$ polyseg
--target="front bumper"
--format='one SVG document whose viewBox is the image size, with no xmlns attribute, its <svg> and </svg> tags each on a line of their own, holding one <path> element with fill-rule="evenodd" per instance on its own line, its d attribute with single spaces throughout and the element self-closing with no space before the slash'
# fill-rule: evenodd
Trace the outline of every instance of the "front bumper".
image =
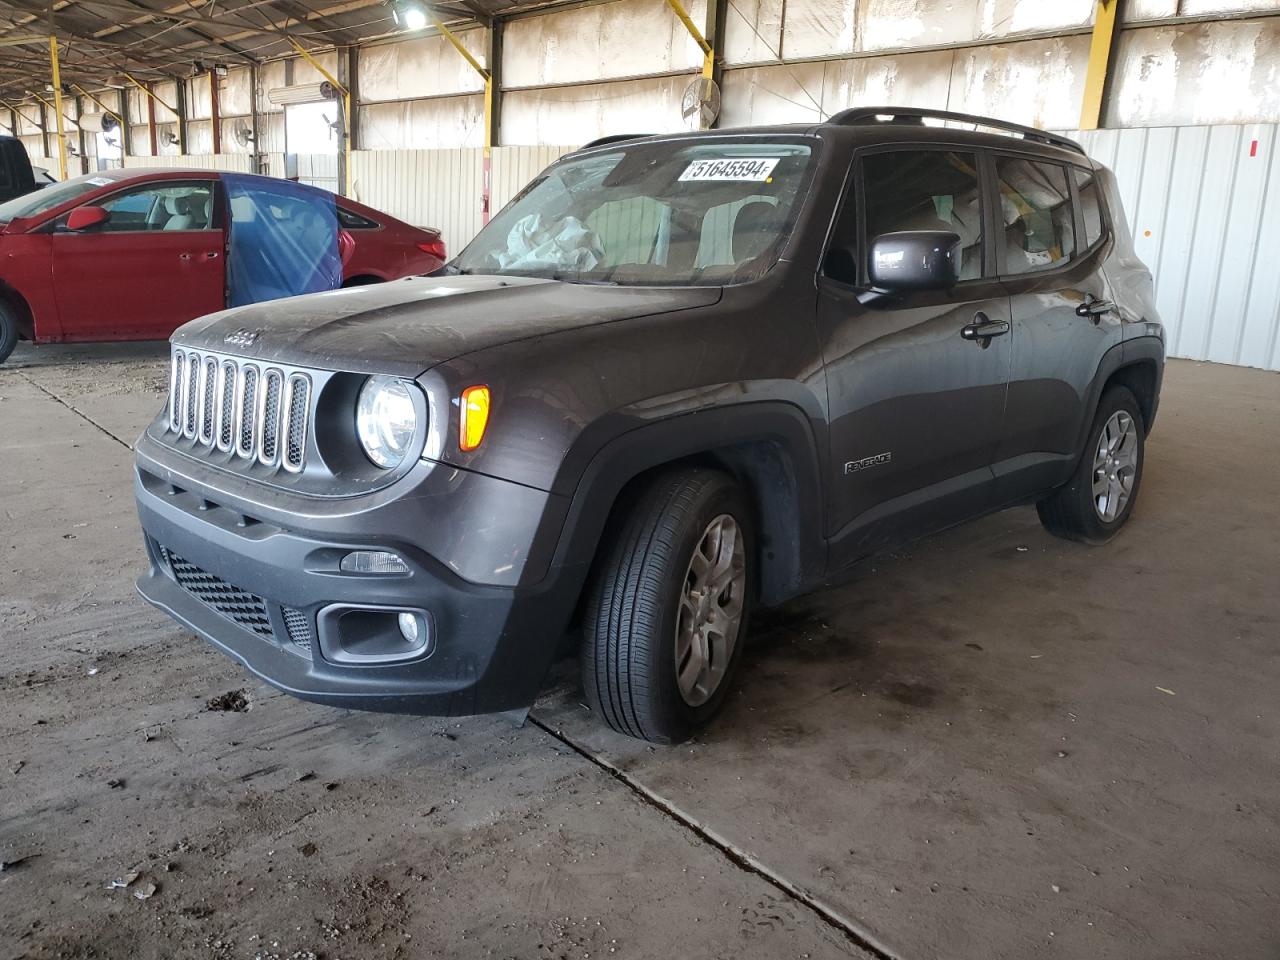
<svg viewBox="0 0 1280 960">
<path fill-rule="evenodd" d="M 456 574 L 453 559 L 434 556 L 421 547 L 422 496 L 385 500 L 366 513 L 357 511 L 326 518 L 280 515 L 279 507 L 251 512 L 246 503 L 176 475 L 140 445 L 134 488 L 151 567 L 136 585 L 144 598 L 284 692 L 313 701 L 346 708 L 439 715 L 461 715 L 522 709 L 532 704 L 570 618 L 582 578 L 555 570 L 532 585 L 476 584 Z M 344 607 L 360 610 L 411 609 L 427 611 L 433 640 L 428 654 L 392 663 L 336 663 L 324 653 L 333 646 L 338 619 L 325 613 Z M 342 555 L 357 549 L 395 551 L 409 567 L 409 575 L 379 576 L 342 573 L 337 564 Z M 527 489 L 475 474 L 467 482 L 518 487 L 503 491 L 511 508 Z M 469 496 L 432 500 L 433 510 L 444 514 L 448 503 L 476 505 L 476 490 Z"/>
</svg>

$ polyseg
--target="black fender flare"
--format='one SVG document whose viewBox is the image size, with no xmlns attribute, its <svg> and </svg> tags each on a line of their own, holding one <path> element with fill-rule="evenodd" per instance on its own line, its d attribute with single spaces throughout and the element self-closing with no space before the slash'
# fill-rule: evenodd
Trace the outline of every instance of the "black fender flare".
<svg viewBox="0 0 1280 960">
<path fill-rule="evenodd" d="M 1143 336 L 1116 344 L 1104 353 L 1088 389 L 1085 406 L 1088 413 L 1082 420 L 1076 448 L 1083 455 L 1093 421 L 1105 387 L 1119 371 L 1128 367 L 1147 366 L 1152 367 L 1155 386 L 1151 411 L 1146 425 L 1148 432 L 1157 406 L 1163 371 L 1164 343 L 1157 337 Z"/>
<path fill-rule="evenodd" d="M 573 491 L 551 564 L 551 571 L 585 577 L 594 559 L 611 512 L 624 488 L 639 476 L 664 464 L 701 458 L 732 473 L 747 484 L 760 512 L 757 518 L 762 548 L 760 590 L 762 602 L 773 604 L 800 593 L 823 578 L 826 566 L 820 450 L 808 414 L 794 403 L 770 400 L 733 404 L 676 415 L 628 429 L 599 447 L 574 477 L 564 476 L 576 458 L 567 456 L 555 486 Z"/>
</svg>

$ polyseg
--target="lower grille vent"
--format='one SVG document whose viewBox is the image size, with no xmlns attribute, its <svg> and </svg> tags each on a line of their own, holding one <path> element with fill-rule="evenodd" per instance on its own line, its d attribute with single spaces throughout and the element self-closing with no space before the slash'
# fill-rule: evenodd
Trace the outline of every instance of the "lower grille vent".
<svg viewBox="0 0 1280 960">
<path fill-rule="evenodd" d="M 287 606 L 282 608 L 282 612 L 289 639 L 293 645 L 309 655 L 311 651 L 312 633 L 309 617 L 302 611 Z"/>
<path fill-rule="evenodd" d="M 265 601 L 260 597 L 240 589 L 188 562 L 162 547 L 162 553 L 168 562 L 177 583 L 188 592 L 223 616 L 265 638 L 274 640 L 274 635 Z"/>
</svg>

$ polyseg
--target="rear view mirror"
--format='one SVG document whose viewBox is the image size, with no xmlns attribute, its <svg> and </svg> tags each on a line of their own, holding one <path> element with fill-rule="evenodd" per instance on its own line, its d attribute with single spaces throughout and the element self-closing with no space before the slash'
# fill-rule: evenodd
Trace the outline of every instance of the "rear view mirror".
<svg viewBox="0 0 1280 960">
<path fill-rule="evenodd" d="M 959 277 L 959 235 L 946 231 L 906 231 L 883 234 L 875 239 L 870 248 L 869 279 L 873 287 L 884 291 L 903 292 L 947 289 L 955 285 Z"/>
<path fill-rule="evenodd" d="M 110 213 L 104 207 L 88 205 L 74 209 L 68 216 L 66 223 L 66 229 L 73 231 L 81 231 L 93 228 L 107 222 L 110 218 Z"/>
</svg>

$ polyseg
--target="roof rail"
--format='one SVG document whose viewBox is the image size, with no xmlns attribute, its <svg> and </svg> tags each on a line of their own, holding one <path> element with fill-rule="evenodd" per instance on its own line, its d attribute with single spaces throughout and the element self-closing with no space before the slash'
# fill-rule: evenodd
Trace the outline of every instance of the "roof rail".
<svg viewBox="0 0 1280 960">
<path fill-rule="evenodd" d="M 617 134 L 601 137 L 591 141 L 578 148 L 578 150 L 584 150 L 630 140 L 653 136 L 653 134 L 645 133 L 632 133 L 630 134 Z"/>
<path fill-rule="evenodd" d="M 844 110 L 832 115 L 828 123 L 851 126 L 878 123 L 923 125 L 926 118 L 964 123 L 1019 134 L 1023 139 L 1066 148 L 1085 154 L 1084 148 L 1075 141 L 1063 136 L 1035 128 L 993 118 L 956 112 L 904 107 L 858 107 Z"/>
</svg>

